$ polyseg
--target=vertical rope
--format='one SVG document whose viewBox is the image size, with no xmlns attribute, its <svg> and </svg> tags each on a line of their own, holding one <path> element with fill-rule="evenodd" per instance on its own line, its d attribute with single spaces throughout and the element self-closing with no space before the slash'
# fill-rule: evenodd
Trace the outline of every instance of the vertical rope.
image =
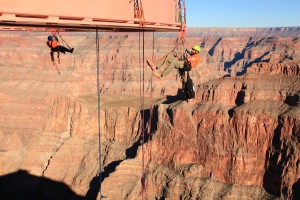
<svg viewBox="0 0 300 200">
<path fill-rule="evenodd" d="M 101 140 L 100 123 L 100 72 L 99 51 L 99 37 L 98 28 L 97 26 L 96 33 L 96 55 L 97 73 L 97 86 L 98 104 L 98 144 L 99 162 L 99 196 L 100 200 L 102 199 L 101 182 L 102 184 L 102 172 L 101 155 Z"/>
<path fill-rule="evenodd" d="M 142 78 L 141 61 L 141 33 L 139 30 L 139 70 L 140 68 L 139 73 L 139 84 L 140 88 L 138 89 L 140 89 L 139 93 L 140 97 L 140 109 L 142 112 L 142 81 L 141 83 Z M 141 181 L 142 187 L 141 191 L 142 199 L 144 199 L 144 192 L 143 175 L 143 153 L 142 155 L 142 177 Z M 143 123 L 142 121 L 144 120 L 141 120 L 141 125 L 139 126 L 141 126 L 140 130 L 142 130 Z M 141 134 L 142 136 L 142 133 Z"/>
<path fill-rule="evenodd" d="M 150 83 L 150 98 L 149 102 L 150 112 L 149 119 L 148 136 L 149 137 L 148 140 L 149 147 L 148 150 L 148 156 L 147 173 L 149 170 L 149 165 L 151 161 L 151 157 L 152 143 L 151 144 L 152 138 L 152 127 L 153 109 L 153 93 L 152 95 L 153 89 L 153 76 L 151 76 Z M 152 60 L 154 60 L 154 43 L 155 45 L 154 38 L 154 33 L 153 31 L 152 38 Z"/>
<path fill-rule="evenodd" d="M 142 108 L 143 126 L 142 130 L 143 132 L 143 139 L 142 143 L 143 155 L 143 175 L 144 185 L 144 189 L 146 189 L 145 183 L 146 179 L 145 169 L 144 158 L 144 152 L 145 134 L 145 101 L 145 33 L 143 28 L 143 38 L 142 55 L 142 88 L 142 97 L 143 95 L 142 104 Z"/>
<path fill-rule="evenodd" d="M 141 45 L 141 34 L 139 31 L 139 54 L 140 74 L 140 92 L 141 112 L 141 124 L 142 150 L 142 177 L 141 181 L 142 185 L 142 199 L 146 198 L 145 197 L 145 181 L 146 177 L 145 172 L 145 166 L 144 161 L 145 155 L 144 151 L 145 135 L 145 127 L 144 123 L 145 117 L 145 86 L 144 88 L 145 72 L 144 74 L 145 68 L 144 62 L 145 56 L 145 39 L 144 30 L 143 28 L 142 37 L 142 48 Z M 142 56 L 141 53 L 141 47 L 142 49 Z M 141 63 L 142 61 L 142 65 Z"/>
<path fill-rule="evenodd" d="M 141 132 L 142 142 L 142 177 L 141 181 L 142 185 L 142 199 L 144 199 L 145 195 L 145 190 L 146 190 L 145 186 L 146 176 L 145 172 L 144 155 L 145 132 L 145 127 L 144 123 L 145 119 L 145 90 L 144 86 L 145 78 L 145 72 L 144 74 L 145 68 L 145 41 L 145 33 L 144 29 L 145 23 L 143 8 L 141 0 L 136 0 L 137 12 L 137 14 L 140 20 L 140 30 L 142 26 L 142 38 L 143 42 L 142 49 L 142 60 L 141 57 L 141 40 L 140 31 L 139 32 L 139 55 L 140 75 L 140 90 L 141 110 L 141 123 L 142 129 L 141 127 L 142 134 Z M 141 59 L 142 61 L 142 66 L 141 63 Z"/>
<path fill-rule="evenodd" d="M 148 137 L 148 144 L 147 159 L 148 159 L 145 171 L 145 175 L 148 174 L 149 174 L 149 167 L 151 160 L 152 154 L 151 156 L 152 146 L 152 128 L 153 110 L 153 100 L 152 96 L 153 86 L 152 87 L 153 80 L 153 76 L 151 76 L 150 83 L 150 91 L 149 108 L 150 112 L 149 115 L 149 123 L 147 131 Z M 152 40 L 152 48 L 153 46 L 152 55 L 152 60 L 154 60 L 154 33 L 153 31 Z M 145 189 L 148 184 L 148 181 L 145 176 Z"/>
<path fill-rule="evenodd" d="M 136 12 L 137 16 L 140 20 L 139 25 L 141 26 L 139 27 L 144 27 L 145 25 L 145 20 L 144 13 L 143 9 L 142 2 L 141 0 L 136 0 L 136 3 L 135 3 L 137 10 Z"/>
<path fill-rule="evenodd" d="M 181 29 L 179 33 L 178 34 L 178 39 L 185 40 L 186 28 L 186 4 L 185 0 L 179 0 L 178 2 L 179 16 L 180 20 L 179 18 L 181 25 Z"/>
</svg>

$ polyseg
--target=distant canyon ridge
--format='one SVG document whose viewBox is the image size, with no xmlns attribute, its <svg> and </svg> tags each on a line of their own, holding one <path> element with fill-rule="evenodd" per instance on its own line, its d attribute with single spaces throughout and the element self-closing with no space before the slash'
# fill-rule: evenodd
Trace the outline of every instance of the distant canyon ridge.
<svg viewBox="0 0 300 200">
<path fill-rule="evenodd" d="M 160 80 L 152 76 L 151 70 L 146 64 L 145 59 L 157 61 L 176 45 L 177 33 L 118 33 L 100 32 L 100 102 L 97 95 L 96 33 L 60 33 L 69 46 L 74 47 L 74 53 L 60 54 L 60 64 L 54 66 L 51 61 L 49 49 L 46 45 L 47 32 L 0 31 L 0 199 L 99 199 L 100 183 L 102 194 L 111 199 L 208 199 L 300 199 L 300 27 L 281 27 L 276 28 L 189 28 L 183 45 L 174 50 L 179 53 L 196 44 L 201 46 L 201 63 L 189 73 L 196 88 L 196 98 L 188 102 L 182 99 L 181 83 L 176 71 Z M 98 116 L 100 116 L 100 135 L 98 131 Z M 99 172 L 100 165 L 102 169 L 100 181 Z"/>
</svg>

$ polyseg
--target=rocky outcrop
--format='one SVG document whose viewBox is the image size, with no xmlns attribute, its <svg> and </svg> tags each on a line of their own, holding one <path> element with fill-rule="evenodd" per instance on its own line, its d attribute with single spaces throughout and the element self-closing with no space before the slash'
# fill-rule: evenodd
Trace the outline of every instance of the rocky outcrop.
<svg viewBox="0 0 300 200">
<path fill-rule="evenodd" d="M 251 74 L 251 73 L 258 74 L 282 74 L 288 76 L 295 76 L 299 77 L 300 75 L 300 71 L 299 62 L 293 63 L 295 62 L 286 62 L 282 63 L 275 64 L 263 63 L 257 63 L 252 65 L 250 69 L 249 67 L 248 73 Z"/>
<path fill-rule="evenodd" d="M 299 193 L 299 187 L 297 181 L 299 182 L 299 152 L 299 135 L 300 127 L 299 118 L 300 114 L 299 109 L 297 110 L 291 109 L 279 117 L 279 122 L 274 132 L 274 136 L 272 142 L 272 146 L 268 148 L 267 155 L 267 168 L 266 172 L 264 176 L 264 187 L 270 192 L 277 195 L 284 194 L 289 198 L 293 197 L 295 200 Z"/>
<path fill-rule="evenodd" d="M 235 191 L 239 191 L 239 185 L 243 185 L 244 190 L 240 190 L 241 194 L 248 198 L 261 198 L 266 199 L 271 198 L 258 186 L 263 186 L 271 193 L 291 199 L 296 192 L 293 188 L 299 177 L 297 162 L 298 158 L 297 153 L 299 144 L 296 138 L 291 144 L 287 137 L 281 147 L 285 154 L 279 157 L 282 161 L 271 161 L 275 158 L 268 160 L 268 154 L 276 154 L 272 157 L 278 158 L 275 143 L 277 139 L 278 127 L 282 126 L 289 127 L 289 131 L 282 129 L 285 134 L 299 135 L 299 125 L 293 125 L 289 121 L 281 122 L 281 116 L 286 116 L 299 124 L 299 108 L 295 107 L 290 107 L 284 104 L 265 101 L 256 101 L 231 109 L 221 104 L 215 106 L 203 104 L 193 108 L 184 103 L 173 106 L 159 106 L 157 116 L 157 130 L 154 134 L 152 140 L 148 141 L 146 150 L 147 176 L 146 193 L 148 197 L 167 198 L 177 197 L 194 199 L 201 198 L 217 198 L 219 194 L 229 195 L 226 184 L 217 189 L 220 182 L 234 183 L 231 189 Z M 112 175 L 113 179 L 125 174 L 124 170 L 133 169 L 141 164 L 142 160 L 140 151 L 139 162 L 130 159 L 125 164 L 121 163 Z M 122 180 L 129 180 L 137 184 L 126 189 L 123 197 L 132 197 L 138 194 L 141 189 L 135 185 L 141 185 L 138 174 L 128 176 Z M 114 188 L 108 178 L 103 182 L 105 191 L 112 197 L 117 198 L 116 191 L 128 183 L 126 181 L 122 182 L 118 179 L 118 187 Z M 199 188 L 206 188 L 206 182 L 214 188 L 199 192 Z M 276 167 L 266 168 L 268 162 L 272 162 Z M 278 186 L 273 191 L 269 189 L 274 184 Z M 291 145 L 291 150 L 287 150 L 286 144 Z M 276 173 L 278 177 L 278 182 L 274 180 Z M 277 173 L 277 168 L 281 169 L 281 173 Z M 279 177 L 289 181 L 280 181 Z M 243 193 L 249 191 L 248 195 Z M 291 156 L 289 160 L 285 159 Z"/>
</svg>

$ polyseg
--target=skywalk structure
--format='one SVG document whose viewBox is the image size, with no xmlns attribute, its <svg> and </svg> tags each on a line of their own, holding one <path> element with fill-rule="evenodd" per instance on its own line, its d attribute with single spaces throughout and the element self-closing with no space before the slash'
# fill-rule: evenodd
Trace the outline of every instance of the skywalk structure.
<svg viewBox="0 0 300 200">
<path fill-rule="evenodd" d="M 36 31 L 49 30 L 49 28 L 55 28 L 67 31 L 95 31 L 96 28 L 102 31 L 111 31 L 116 32 L 129 31 L 138 31 L 142 25 L 144 31 L 154 31 L 158 32 L 177 31 L 182 29 L 182 0 L 83 0 L 54 0 L 50 1 L 32 0 L 28 1 L 20 0 L 0 0 L 0 30 L 29 30 Z"/>
</svg>

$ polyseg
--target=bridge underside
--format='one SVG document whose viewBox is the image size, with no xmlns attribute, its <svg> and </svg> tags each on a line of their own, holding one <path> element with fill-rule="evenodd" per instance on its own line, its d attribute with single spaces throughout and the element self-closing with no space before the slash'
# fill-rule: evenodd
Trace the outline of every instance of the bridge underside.
<svg viewBox="0 0 300 200">
<path fill-rule="evenodd" d="M 54 28 L 66 31 L 94 31 L 97 29 L 101 31 L 127 32 L 144 30 L 145 31 L 165 32 L 174 31 L 179 31 L 181 28 L 181 8 L 178 3 L 178 0 L 143 0 L 143 5 L 139 5 L 137 10 L 137 1 L 133 1 L 115 0 L 111 1 L 87 0 L 84 1 L 80 0 L 53 0 L 48 2 L 37 0 L 31 0 L 29 5 L 28 1 L 13 0 L 0 0 L 0 30 L 20 30 L 43 31 L 47 31 Z M 136 13 L 142 11 L 142 15 Z"/>
<path fill-rule="evenodd" d="M 68 19 L 68 22 L 61 21 L 61 20 L 55 23 L 51 22 L 52 23 L 46 22 L 41 22 L 37 23 L 36 19 L 32 21 L 26 20 L 25 22 L 15 21 L 7 20 L 9 21 L 0 21 L 0 30 L 13 30 L 20 31 L 24 30 L 31 31 L 48 31 L 52 29 L 58 29 L 69 32 L 88 32 L 92 31 L 93 32 L 97 29 L 100 31 L 124 32 L 135 32 L 143 30 L 143 31 L 166 32 L 173 32 L 178 31 L 182 28 L 180 24 L 172 24 L 172 25 L 153 23 L 146 23 L 143 27 L 139 25 L 139 22 L 126 21 L 110 22 L 104 21 L 106 22 L 96 21 L 98 22 L 83 23 L 80 21 L 74 21 L 70 22 Z"/>
</svg>

